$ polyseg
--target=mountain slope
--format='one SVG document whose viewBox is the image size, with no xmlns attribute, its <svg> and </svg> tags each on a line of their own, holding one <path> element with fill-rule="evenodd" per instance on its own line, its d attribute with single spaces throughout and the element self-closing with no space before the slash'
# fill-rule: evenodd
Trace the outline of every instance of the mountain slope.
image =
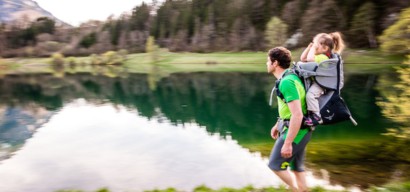
<svg viewBox="0 0 410 192">
<path fill-rule="evenodd" d="M 0 23 L 5 23 L 10 22 L 16 20 L 26 19 L 27 20 L 32 21 L 40 17 L 48 17 L 56 21 L 57 24 L 65 24 L 65 23 L 54 16 L 49 12 L 40 7 L 35 1 L 31 0 L 0 0 Z"/>
</svg>

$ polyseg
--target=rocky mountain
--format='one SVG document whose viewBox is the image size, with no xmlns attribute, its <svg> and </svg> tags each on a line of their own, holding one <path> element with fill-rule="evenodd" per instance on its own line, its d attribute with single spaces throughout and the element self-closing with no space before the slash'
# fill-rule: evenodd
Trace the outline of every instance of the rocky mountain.
<svg viewBox="0 0 410 192">
<path fill-rule="evenodd" d="M 32 21 L 40 17 L 48 17 L 55 20 L 57 24 L 65 24 L 65 23 L 54 16 L 49 12 L 40 7 L 35 1 L 31 0 L 0 0 L 0 23 L 5 23 L 17 20 L 24 19 Z"/>
</svg>

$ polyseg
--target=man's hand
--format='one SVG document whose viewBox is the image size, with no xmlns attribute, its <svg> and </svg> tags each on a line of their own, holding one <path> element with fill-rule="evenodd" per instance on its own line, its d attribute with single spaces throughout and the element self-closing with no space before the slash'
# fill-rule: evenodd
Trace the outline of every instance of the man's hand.
<svg viewBox="0 0 410 192">
<path fill-rule="evenodd" d="M 282 157 L 286 158 L 290 158 L 292 155 L 293 148 L 292 147 L 292 143 L 288 143 L 286 141 L 282 147 L 281 152 Z"/>
<path fill-rule="evenodd" d="M 301 123 L 303 119 L 303 114 L 302 112 L 300 100 L 294 100 L 288 103 L 289 109 L 292 114 L 291 118 L 290 119 L 289 127 L 286 138 L 284 142 L 284 144 L 281 150 L 281 153 L 282 157 L 286 158 L 290 158 L 292 155 L 293 150 L 292 145 L 293 142 L 296 136 L 300 129 Z"/>
<path fill-rule="evenodd" d="M 273 139 L 277 139 L 279 134 L 279 131 L 277 129 L 277 124 L 274 124 L 276 125 L 272 127 L 271 132 L 271 136 Z"/>
</svg>

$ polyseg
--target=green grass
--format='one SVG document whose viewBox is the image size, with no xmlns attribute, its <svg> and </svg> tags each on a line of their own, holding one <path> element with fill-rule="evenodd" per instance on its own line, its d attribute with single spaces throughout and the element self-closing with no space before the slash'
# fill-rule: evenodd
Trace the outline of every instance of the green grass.
<svg viewBox="0 0 410 192">
<path fill-rule="evenodd" d="M 283 186 L 277 187 L 255 188 L 251 186 L 247 186 L 243 188 L 237 188 L 239 189 L 231 188 L 226 188 L 228 187 L 217 189 L 212 189 L 204 185 L 201 185 L 192 190 L 194 192 L 285 192 L 289 191 Z M 376 187 L 374 186 L 364 191 L 369 192 L 406 192 L 410 191 L 410 182 L 394 182 L 387 184 L 380 187 Z M 184 192 L 174 188 L 168 188 L 166 189 L 158 189 L 148 190 L 144 192 Z M 336 190 L 328 190 L 318 186 L 316 187 L 310 188 L 309 192 L 341 192 Z M 80 190 L 59 190 L 55 192 L 87 192 Z M 95 192 L 110 192 L 110 190 L 106 188 L 95 190 Z"/>
<path fill-rule="evenodd" d="M 156 52 L 157 58 L 153 63 L 152 55 L 147 53 L 130 54 L 123 65 L 130 73 L 152 73 L 153 70 L 159 70 L 163 76 L 171 73 L 184 72 L 266 72 L 265 64 L 267 57 L 267 52 L 228 52 L 206 53 L 173 53 L 162 49 Z M 343 54 L 345 64 L 345 70 L 350 72 L 355 71 L 359 71 L 367 73 L 381 71 L 381 69 L 390 69 L 393 64 L 400 64 L 404 61 L 405 57 L 401 56 L 397 56 L 385 55 L 377 50 L 363 50 L 347 49 Z M 6 63 L 10 66 L 7 71 L 2 73 L 54 73 L 50 66 L 50 58 L 14 58 L 12 59 L 3 59 L 3 64 Z M 90 57 L 77 57 L 75 60 L 78 65 L 88 65 L 92 62 Z M 292 50 L 292 56 L 294 61 L 298 61 L 301 53 L 302 49 Z M 93 72 L 91 67 L 81 67 L 81 72 Z"/>
<path fill-rule="evenodd" d="M 286 192 L 290 191 L 283 186 L 277 187 L 255 188 L 252 186 L 248 186 L 241 188 L 236 188 L 238 189 L 225 187 L 218 189 L 213 189 L 208 187 L 204 185 L 200 185 L 202 186 L 198 186 L 191 191 L 194 192 Z M 146 192 L 185 192 L 174 188 L 167 188 L 165 189 L 156 189 L 143 191 Z M 339 192 L 341 191 L 333 190 L 328 190 L 323 188 L 319 186 L 311 188 L 310 188 L 309 192 Z M 77 190 L 59 190 L 55 192 L 85 192 L 87 191 Z M 95 191 L 96 192 L 110 192 L 110 190 L 106 188 L 102 188 Z"/>
<path fill-rule="evenodd" d="M 230 52 L 208 53 L 170 53 L 163 50 L 159 52 L 159 59 L 155 64 L 168 73 L 179 72 L 196 72 L 200 71 L 219 72 L 235 71 L 238 72 L 266 72 L 265 62 L 266 64 L 267 54 L 264 52 Z M 390 69 L 393 64 L 400 64 L 406 59 L 402 56 L 395 56 L 385 55 L 376 50 L 361 50 L 347 49 L 344 54 L 345 55 L 344 60 L 346 65 L 346 70 L 367 72 L 375 72 L 385 68 Z M 135 72 L 143 72 L 148 70 L 151 66 L 151 59 L 149 54 L 144 53 L 140 54 L 133 54 L 129 55 L 129 59 L 125 64 L 126 67 Z M 292 50 L 293 61 L 298 61 L 301 53 L 302 49 Z"/>
</svg>

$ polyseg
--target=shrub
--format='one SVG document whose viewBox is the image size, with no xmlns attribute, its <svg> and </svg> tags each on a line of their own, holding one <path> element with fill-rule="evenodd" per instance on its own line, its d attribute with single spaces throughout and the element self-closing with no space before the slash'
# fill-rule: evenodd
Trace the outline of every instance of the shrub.
<svg viewBox="0 0 410 192">
<path fill-rule="evenodd" d="M 91 64 L 94 65 L 98 65 L 103 63 L 101 58 L 100 56 L 96 54 L 92 54 L 91 56 L 90 54 Z"/>
<path fill-rule="evenodd" d="M 118 54 L 116 53 L 118 52 L 113 51 L 109 51 L 103 54 L 103 62 L 108 65 L 118 64 L 122 64 L 123 60 L 123 58 Z"/>
<path fill-rule="evenodd" d="M 121 59 L 125 60 L 127 59 L 128 51 L 129 50 L 124 49 L 122 49 L 118 51 L 118 54 L 123 58 Z"/>
<path fill-rule="evenodd" d="M 68 63 L 70 65 L 76 65 L 77 63 L 76 58 L 74 57 L 69 57 L 66 59 L 66 63 Z"/>
<path fill-rule="evenodd" d="M 88 48 L 95 44 L 97 41 L 97 34 L 94 32 L 93 32 L 89 34 L 83 37 L 83 38 L 80 42 L 79 44 L 81 47 Z"/>
<path fill-rule="evenodd" d="M 410 7 L 405 9 L 404 9 L 401 13 L 398 20 L 392 25 L 385 30 L 384 30 L 382 35 L 379 38 L 379 39 L 381 43 L 381 50 L 390 53 L 397 54 L 401 54 L 405 55 L 410 53 L 410 37 L 409 39 L 410 33 L 410 27 L 409 29 L 410 21 Z"/>
<path fill-rule="evenodd" d="M 64 55 L 60 53 L 54 53 L 53 55 L 52 53 L 51 59 L 51 63 L 55 65 L 63 65 L 64 63 Z"/>
<path fill-rule="evenodd" d="M 403 64 L 410 64 L 410 54 L 407 55 L 407 60 L 404 61 Z"/>
</svg>

